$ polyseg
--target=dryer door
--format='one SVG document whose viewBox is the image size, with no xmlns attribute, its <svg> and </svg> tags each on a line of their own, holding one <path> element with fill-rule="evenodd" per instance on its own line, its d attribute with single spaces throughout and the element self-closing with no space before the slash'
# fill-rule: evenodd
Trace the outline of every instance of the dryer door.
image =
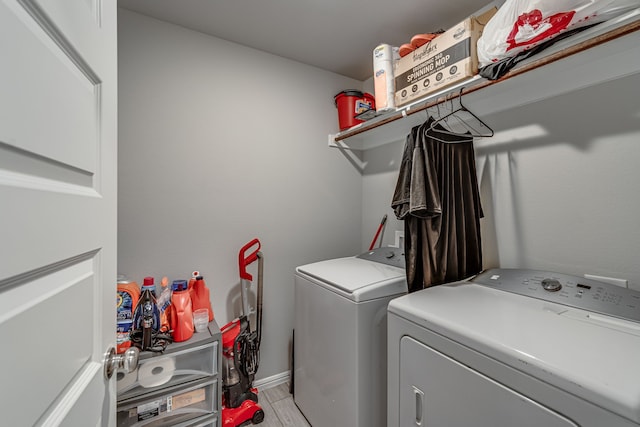
<svg viewBox="0 0 640 427">
<path fill-rule="evenodd" d="M 495 427 L 579 427 L 574 422 L 526 397 L 461 364 L 445 355 L 405 335 L 400 341 L 400 426 L 433 426 L 437 427 L 456 426 Z"/>
</svg>

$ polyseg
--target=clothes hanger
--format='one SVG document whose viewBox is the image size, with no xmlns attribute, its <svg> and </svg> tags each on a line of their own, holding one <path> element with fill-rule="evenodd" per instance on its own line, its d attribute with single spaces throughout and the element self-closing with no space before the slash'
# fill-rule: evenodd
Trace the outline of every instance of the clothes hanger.
<svg viewBox="0 0 640 427">
<path fill-rule="evenodd" d="M 447 100 L 447 97 L 441 99 L 437 99 L 435 104 L 428 108 L 435 107 L 436 110 L 430 115 L 427 108 L 427 119 L 431 118 L 431 121 L 427 120 L 420 128 L 421 132 L 431 139 L 444 143 L 451 143 L 472 142 L 473 140 L 472 136 L 467 133 L 456 131 L 454 131 L 446 120 L 454 112 L 453 104 L 452 104 L 450 113 L 445 108 L 444 113 L 440 110 L 442 105 L 443 110 Z M 447 139 L 438 137 L 438 132 L 442 135 L 448 134 L 457 136 L 457 138 L 453 140 L 451 138 Z M 438 129 L 434 129 L 432 128 L 438 123 Z M 444 127 L 448 127 L 450 128 L 445 130 Z"/>
<path fill-rule="evenodd" d="M 461 88 L 459 94 L 457 95 L 459 104 L 458 108 L 453 108 L 453 98 L 457 97 L 452 95 L 449 99 L 451 103 L 451 112 L 443 116 L 439 114 L 439 118 L 432 123 L 429 130 L 446 134 L 460 135 L 460 132 L 454 132 L 444 126 L 448 124 L 450 129 L 451 126 L 447 119 L 454 118 L 469 131 L 471 137 L 490 137 L 494 135 L 494 130 L 472 112 L 466 108 L 462 102 L 462 93 L 464 88 Z M 485 128 L 489 131 L 486 133 L 479 132 L 468 120 L 465 120 L 458 115 L 460 112 L 469 114 L 481 127 Z M 436 129 L 435 126 L 439 124 L 442 129 Z"/>
<path fill-rule="evenodd" d="M 493 129 L 472 112 L 465 107 L 462 103 L 462 93 L 464 88 L 461 88 L 457 97 L 459 102 L 458 108 L 454 108 L 453 103 L 453 94 L 450 98 L 452 111 L 444 115 L 440 115 L 439 107 L 440 103 L 437 104 L 439 118 L 433 121 L 428 129 L 430 137 L 442 142 L 456 142 L 441 139 L 434 135 L 434 133 L 446 134 L 450 135 L 473 138 L 480 137 L 492 137 L 494 133 Z M 482 127 L 488 130 L 488 132 L 482 133 L 468 121 L 460 117 L 458 113 L 466 113 Z M 468 132 L 462 133 L 453 131 L 451 123 L 449 123 L 448 119 L 456 119 L 459 124 L 465 128 Z M 440 127 L 436 128 L 437 124 Z M 446 102 L 446 97 L 444 102 Z"/>
</svg>

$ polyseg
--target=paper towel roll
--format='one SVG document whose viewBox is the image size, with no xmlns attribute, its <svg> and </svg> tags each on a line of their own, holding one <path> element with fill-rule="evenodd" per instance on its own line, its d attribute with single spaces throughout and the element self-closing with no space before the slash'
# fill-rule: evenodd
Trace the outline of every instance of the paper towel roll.
<svg viewBox="0 0 640 427">
<path fill-rule="evenodd" d="M 138 381 L 141 386 L 146 388 L 155 387 L 167 383 L 172 377 L 175 371 L 175 362 L 174 358 L 169 357 L 165 357 L 157 360 L 149 360 L 141 365 L 138 370 Z"/>
<path fill-rule="evenodd" d="M 381 44 L 374 49 L 373 54 L 374 85 L 376 110 L 380 112 L 395 109 L 395 93 L 394 70 L 394 61 L 399 58 L 398 49 L 387 44 Z"/>
<path fill-rule="evenodd" d="M 129 373 L 125 373 L 119 370 L 116 374 L 117 388 L 117 392 L 123 392 L 131 388 L 135 385 L 137 378 L 137 370 Z"/>
</svg>

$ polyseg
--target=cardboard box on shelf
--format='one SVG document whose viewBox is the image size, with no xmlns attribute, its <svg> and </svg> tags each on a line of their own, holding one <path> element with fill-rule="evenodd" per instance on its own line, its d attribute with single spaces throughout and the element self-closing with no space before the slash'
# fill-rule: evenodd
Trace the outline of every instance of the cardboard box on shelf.
<svg viewBox="0 0 640 427">
<path fill-rule="evenodd" d="M 422 46 L 410 54 L 399 59 L 395 64 L 395 83 L 396 89 L 395 98 L 396 106 L 401 107 L 417 100 L 431 93 L 473 76 L 478 73 L 478 63 L 476 49 L 477 41 L 480 36 L 485 25 L 498 10 L 494 7 L 479 15 L 470 17 L 443 33 L 429 43 Z"/>
</svg>

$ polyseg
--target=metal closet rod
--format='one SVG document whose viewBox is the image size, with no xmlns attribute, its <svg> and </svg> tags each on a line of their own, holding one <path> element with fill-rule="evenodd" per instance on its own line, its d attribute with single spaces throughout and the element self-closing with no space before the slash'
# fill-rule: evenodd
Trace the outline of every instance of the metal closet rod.
<svg viewBox="0 0 640 427">
<path fill-rule="evenodd" d="M 383 120 L 373 123 L 368 126 L 365 123 L 362 127 L 346 132 L 335 137 L 335 141 L 341 141 L 411 115 L 428 109 L 444 102 L 463 96 L 504 81 L 543 66 L 615 39 L 634 32 L 640 30 L 640 20 L 627 24 L 600 35 L 576 44 L 575 45 L 541 58 L 519 68 L 509 71 L 501 78 L 494 80 L 486 80 L 476 85 L 460 91 L 451 93 L 424 104 L 418 107 L 407 110 L 401 110 Z"/>
</svg>

